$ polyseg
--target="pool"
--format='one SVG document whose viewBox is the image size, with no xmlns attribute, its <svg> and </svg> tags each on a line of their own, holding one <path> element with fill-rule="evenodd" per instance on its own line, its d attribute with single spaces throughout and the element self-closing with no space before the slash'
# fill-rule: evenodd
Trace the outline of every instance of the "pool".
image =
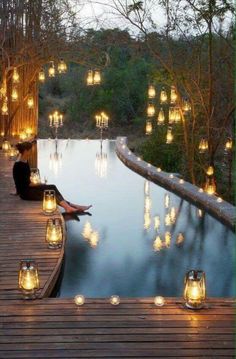
<svg viewBox="0 0 236 359">
<path fill-rule="evenodd" d="M 116 294 L 123 297 L 148 297 L 157 295 L 170 296 L 181 296 L 183 289 L 183 279 L 186 272 L 191 269 L 200 269 L 205 271 L 207 284 L 207 296 L 225 297 L 234 295 L 234 250 L 235 236 L 233 232 L 211 216 L 174 194 L 146 180 L 126 167 L 117 157 L 115 151 L 115 141 L 103 141 L 102 150 L 98 140 L 58 140 L 57 145 L 54 140 L 38 140 L 38 165 L 42 178 L 46 177 L 49 183 L 55 183 L 67 200 L 81 204 L 92 204 L 91 215 L 80 216 L 80 221 L 67 219 L 67 237 L 64 268 L 60 288 L 57 295 L 61 297 L 72 297 L 79 293 L 91 298 L 106 297 Z"/>
</svg>

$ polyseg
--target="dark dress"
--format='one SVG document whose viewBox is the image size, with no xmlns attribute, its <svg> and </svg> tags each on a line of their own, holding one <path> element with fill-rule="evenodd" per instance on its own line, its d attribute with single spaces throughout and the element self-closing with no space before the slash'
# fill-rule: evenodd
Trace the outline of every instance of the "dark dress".
<svg viewBox="0 0 236 359">
<path fill-rule="evenodd" d="M 17 161 L 16 161 L 13 167 L 13 176 L 16 188 L 17 194 L 19 195 L 21 199 L 26 200 L 40 201 L 43 200 L 44 192 L 44 190 L 54 190 L 56 195 L 57 204 L 65 200 L 55 185 L 50 185 L 42 184 L 30 187 L 30 173 L 31 175 L 30 167 L 28 163 L 29 162 Z"/>
</svg>

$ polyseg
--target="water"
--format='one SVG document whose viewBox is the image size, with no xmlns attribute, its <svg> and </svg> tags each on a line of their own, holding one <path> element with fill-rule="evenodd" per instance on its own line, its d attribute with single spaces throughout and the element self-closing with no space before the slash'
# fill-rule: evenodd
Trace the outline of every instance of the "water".
<svg viewBox="0 0 236 359">
<path fill-rule="evenodd" d="M 49 183 L 55 183 L 66 199 L 81 204 L 93 204 L 91 211 L 92 216 L 81 216 L 79 221 L 67 219 L 67 237 L 64 274 L 58 295 L 62 297 L 71 297 L 79 293 L 89 297 L 107 297 L 113 294 L 128 297 L 138 297 L 159 295 L 168 296 L 181 296 L 183 289 L 183 279 L 186 272 L 191 269 L 202 269 L 206 274 L 208 296 L 234 296 L 234 272 L 234 236 L 233 232 L 209 215 L 202 212 L 181 198 L 150 182 L 128 169 L 115 155 L 115 141 L 104 141 L 102 156 L 99 141 L 59 140 L 56 150 L 55 141 L 41 140 L 38 143 L 38 164 L 42 178 L 46 177 Z"/>
</svg>

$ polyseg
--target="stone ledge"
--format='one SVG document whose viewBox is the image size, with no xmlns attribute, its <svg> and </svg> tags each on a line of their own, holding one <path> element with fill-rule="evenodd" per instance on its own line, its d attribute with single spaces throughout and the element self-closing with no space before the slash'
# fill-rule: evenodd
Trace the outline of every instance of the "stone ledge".
<svg viewBox="0 0 236 359">
<path fill-rule="evenodd" d="M 116 142 L 116 152 L 120 160 L 128 167 L 132 170 L 151 181 L 159 185 L 176 194 L 204 210 L 215 217 L 217 219 L 222 222 L 232 230 L 235 230 L 235 221 L 236 207 L 225 201 L 219 202 L 216 200 L 220 197 L 213 195 L 208 195 L 207 193 L 199 191 L 199 187 L 196 186 L 182 180 L 173 174 L 162 171 L 159 169 L 144 161 L 131 152 L 127 145 L 127 137 L 117 137 Z"/>
</svg>

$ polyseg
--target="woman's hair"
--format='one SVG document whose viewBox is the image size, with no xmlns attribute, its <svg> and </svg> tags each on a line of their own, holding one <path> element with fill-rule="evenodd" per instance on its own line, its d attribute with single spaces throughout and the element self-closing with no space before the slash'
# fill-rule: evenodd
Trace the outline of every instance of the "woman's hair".
<svg viewBox="0 0 236 359">
<path fill-rule="evenodd" d="M 33 143 L 29 142 L 25 141 L 27 142 L 21 142 L 17 144 L 16 144 L 15 148 L 16 147 L 20 154 L 22 154 L 24 151 L 29 150 L 32 148 L 32 144 Z"/>
</svg>

